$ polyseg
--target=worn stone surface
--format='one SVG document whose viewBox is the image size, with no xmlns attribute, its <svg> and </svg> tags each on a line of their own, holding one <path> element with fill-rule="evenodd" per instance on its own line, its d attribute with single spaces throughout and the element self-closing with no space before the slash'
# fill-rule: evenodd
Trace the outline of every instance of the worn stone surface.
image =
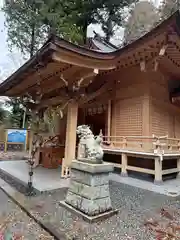
<svg viewBox="0 0 180 240">
<path fill-rule="evenodd" d="M 84 160 L 91 160 L 91 163 L 103 164 L 103 158 L 104 152 L 102 146 L 102 140 L 103 142 L 102 134 L 99 134 L 99 135 L 95 137 L 92 132 L 89 126 L 87 125 L 81 125 L 77 127 L 77 131 L 76 131 L 79 138 L 80 139 L 79 144 L 80 147 L 79 150 L 81 149 L 81 150 L 80 154 L 77 154 L 81 157 L 84 156 Z M 84 152 L 81 151 L 84 150 Z"/>
<path fill-rule="evenodd" d="M 106 173 L 103 174 L 103 173 L 97 175 L 93 175 L 89 173 L 80 171 L 75 169 L 72 169 L 71 179 L 77 182 L 79 182 L 87 185 L 94 186 L 104 185 L 108 184 L 109 178 L 108 179 L 108 174 Z"/>
<path fill-rule="evenodd" d="M 92 199 L 88 199 L 81 196 L 68 191 L 68 193 L 66 197 L 66 201 L 64 201 L 82 212 L 85 213 L 90 216 L 98 215 L 99 214 L 108 211 L 112 209 L 110 196 L 104 197 L 106 198 Z"/>
<path fill-rule="evenodd" d="M 109 196 L 109 185 L 107 184 L 96 186 L 91 186 L 81 183 L 77 182 L 72 180 L 70 185 L 69 190 L 70 191 L 73 193 L 80 195 L 88 199 L 97 199 L 107 197 Z"/>
<path fill-rule="evenodd" d="M 112 165 L 108 164 L 98 164 L 97 166 L 93 164 L 83 163 L 85 162 L 74 161 L 72 165 L 72 177 L 67 195 L 65 201 L 65 203 L 86 214 L 89 216 L 94 216 L 112 210 L 110 195 L 109 190 L 109 174 L 113 169 Z"/>
<path fill-rule="evenodd" d="M 114 168 L 112 164 L 106 163 L 105 162 L 102 164 L 92 164 L 88 163 L 75 160 L 73 161 L 72 162 L 71 168 L 76 169 L 80 171 L 94 173 L 103 173 L 108 172 L 108 173 L 113 171 Z"/>
</svg>

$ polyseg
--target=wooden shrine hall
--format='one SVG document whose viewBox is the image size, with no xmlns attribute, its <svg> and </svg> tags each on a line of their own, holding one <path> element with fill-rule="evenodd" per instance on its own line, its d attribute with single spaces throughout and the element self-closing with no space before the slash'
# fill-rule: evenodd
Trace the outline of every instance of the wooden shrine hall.
<svg viewBox="0 0 180 240">
<path fill-rule="evenodd" d="M 129 171 L 144 173 L 154 176 L 155 182 L 161 182 L 164 177 L 172 174 L 177 175 L 180 170 L 180 14 L 177 12 L 144 36 L 132 43 L 120 49 L 113 48 L 107 51 L 99 49 L 91 49 L 73 44 L 57 37 L 51 37 L 35 55 L 0 85 L 0 95 L 12 97 L 29 96 L 37 100 L 34 108 L 38 111 L 44 108 L 59 106 L 63 109 L 63 117 L 59 118 L 61 143 L 63 149 L 62 176 L 66 175 L 66 171 L 71 165 L 71 161 L 75 159 L 77 146 L 76 131 L 77 125 L 84 124 L 90 125 L 94 134 L 98 134 L 102 131 L 104 138 L 103 146 L 105 153 L 104 160 L 114 163 L 116 167 L 121 169 L 122 175 L 127 175 Z"/>
</svg>

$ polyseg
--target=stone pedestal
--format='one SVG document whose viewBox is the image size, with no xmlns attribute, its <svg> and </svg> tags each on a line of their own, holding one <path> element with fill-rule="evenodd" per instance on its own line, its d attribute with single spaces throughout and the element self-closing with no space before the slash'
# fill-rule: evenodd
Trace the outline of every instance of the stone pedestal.
<svg viewBox="0 0 180 240">
<path fill-rule="evenodd" d="M 113 171 L 113 165 L 107 163 L 97 164 L 92 164 L 84 162 L 78 161 L 73 161 L 71 168 L 71 180 L 67 195 L 65 201 L 61 202 L 61 205 L 66 206 L 69 210 L 73 210 L 80 215 L 86 220 L 92 221 L 97 219 L 106 217 L 113 214 L 117 212 L 112 209 L 109 188 L 109 173 Z"/>
</svg>

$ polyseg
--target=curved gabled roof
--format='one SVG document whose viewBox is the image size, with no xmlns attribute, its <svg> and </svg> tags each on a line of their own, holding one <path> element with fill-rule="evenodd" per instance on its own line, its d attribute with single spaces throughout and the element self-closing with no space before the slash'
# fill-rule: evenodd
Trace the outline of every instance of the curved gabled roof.
<svg viewBox="0 0 180 240">
<path fill-rule="evenodd" d="M 168 34 L 175 33 L 179 40 L 180 28 L 180 15 L 178 10 L 169 18 L 160 24 L 151 31 L 140 38 L 134 42 L 126 46 L 111 52 L 102 52 L 85 48 L 77 45 L 55 36 L 49 38 L 38 52 L 21 67 L 1 84 L 0 85 L 0 95 L 4 95 L 9 96 L 13 95 L 13 88 L 25 81 L 26 78 L 36 73 L 38 68 L 42 69 L 42 74 L 47 74 L 46 68 L 48 64 L 49 64 L 55 61 L 62 65 L 59 65 L 63 72 L 73 66 L 85 68 L 89 69 L 98 68 L 104 71 L 117 68 L 126 67 L 134 64 L 135 65 L 139 62 L 144 58 L 148 61 L 152 56 L 153 50 L 156 55 L 158 50 L 154 48 L 160 45 L 165 42 Z M 11 88 L 11 94 L 9 91 Z"/>
</svg>

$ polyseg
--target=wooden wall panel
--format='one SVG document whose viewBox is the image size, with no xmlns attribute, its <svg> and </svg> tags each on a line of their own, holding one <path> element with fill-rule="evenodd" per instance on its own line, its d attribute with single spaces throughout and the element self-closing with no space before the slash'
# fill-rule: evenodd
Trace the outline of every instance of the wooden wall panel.
<svg viewBox="0 0 180 240">
<path fill-rule="evenodd" d="M 169 102 L 169 93 L 167 84 L 166 86 L 158 84 L 159 83 L 152 82 L 151 85 L 151 95 L 154 99 L 155 98 L 159 99 L 164 102 L 165 101 Z"/>
<path fill-rule="evenodd" d="M 175 116 L 174 122 L 175 124 L 175 136 L 176 138 L 180 138 L 180 116 Z"/>
<path fill-rule="evenodd" d="M 117 85 L 117 89 L 115 95 L 116 93 L 116 98 L 117 100 L 121 100 L 131 98 L 136 98 L 142 96 L 144 93 L 145 88 L 145 84 L 143 83 L 139 84 L 133 84 L 125 88 L 126 87 L 121 87 L 121 85 L 120 83 L 118 87 Z"/>
<path fill-rule="evenodd" d="M 157 72 L 152 75 L 150 75 L 152 83 L 151 82 L 150 94 L 153 100 L 152 101 L 151 110 L 152 134 L 154 134 L 160 136 L 167 135 L 170 137 L 174 137 L 175 135 L 175 127 L 174 120 L 176 113 L 173 106 L 170 101 L 169 98 L 168 80 L 162 73 L 158 72 Z"/>
<path fill-rule="evenodd" d="M 118 136 L 142 136 L 144 129 L 147 129 L 143 125 L 143 112 L 147 112 L 144 107 L 145 94 L 147 98 L 147 73 L 141 72 L 139 67 L 135 67 L 130 69 L 123 72 L 119 76 L 119 80 L 117 83 L 116 88 L 114 94 L 114 98 L 112 106 L 112 122 L 111 135 Z"/>
<path fill-rule="evenodd" d="M 168 78 L 160 72 L 156 72 L 151 69 L 145 72 L 141 72 L 139 67 L 137 67 L 124 71 L 126 72 L 119 73 L 119 81 L 117 81 L 116 87 L 114 90 L 114 98 L 112 102 L 112 114 L 111 135 L 116 136 L 130 136 L 137 135 L 150 136 L 153 134 L 160 136 L 167 135 L 170 137 L 180 137 L 180 116 L 180 110 L 171 103 L 169 97 Z"/>
<path fill-rule="evenodd" d="M 114 132 L 115 136 L 138 136 L 142 135 L 142 107 L 141 98 L 139 97 L 140 98 L 135 98 L 122 100 L 116 101 L 113 107 L 113 113 L 114 115 L 112 119 L 112 125 L 115 128 L 111 131 Z"/>
<path fill-rule="evenodd" d="M 154 100 L 153 102 L 152 107 L 152 134 L 154 134 L 158 136 L 168 135 L 170 137 L 174 137 L 174 116 L 171 112 L 169 108 L 166 106 L 157 104 Z"/>
<path fill-rule="evenodd" d="M 152 134 L 152 130 L 151 113 L 151 107 L 150 109 L 151 103 L 151 99 L 149 95 L 150 94 L 146 92 L 142 98 L 142 135 L 145 136 L 151 136 Z"/>
</svg>

